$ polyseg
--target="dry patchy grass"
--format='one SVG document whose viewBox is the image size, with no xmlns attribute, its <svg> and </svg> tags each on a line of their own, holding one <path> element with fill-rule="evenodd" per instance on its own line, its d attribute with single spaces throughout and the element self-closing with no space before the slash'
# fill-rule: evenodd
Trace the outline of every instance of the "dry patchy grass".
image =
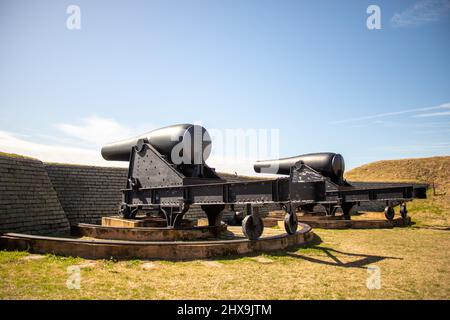
<svg viewBox="0 0 450 320">
<path fill-rule="evenodd" d="M 415 223 L 414 227 L 373 230 L 314 230 L 318 237 L 317 241 L 308 247 L 250 257 L 233 257 L 202 261 L 171 262 L 167 261 L 142 261 L 138 260 L 124 261 L 102 260 L 94 262 L 78 258 L 67 258 L 48 255 L 41 259 L 27 258 L 28 252 L 0 252 L 0 299 L 7 299 L 450 299 L 450 260 L 448 252 L 450 245 L 449 229 L 450 203 L 448 193 L 443 196 L 431 196 L 425 200 L 415 200 L 408 208 Z M 444 193 L 449 189 L 449 157 L 420 160 L 420 166 L 416 166 L 418 161 L 401 160 L 386 166 L 382 163 L 368 164 L 369 168 L 361 171 L 351 171 L 347 176 L 348 180 L 379 181 L 417 181 L 430 183 L 428 176 L 445 188 Z M 81 290 L 75 290 L 66 288 L 67 268 L 74 265 L 81 265 Z M 367 289 L 368 266 L 377 265 L 381 271 L 381 290 L 371 290 Z"/>
<path fill-rule="evenodd" d="M 27 252 L 0 252 L 0 298 L 5 299 L 214 299 L 421 299 L 448 299 L 450 291 L 450 263 L 447 249 L 450 244 L 449 231 L 420 228 L 398 228 L 389 230 L 316 230 L 317 235 L 322 239 L 309 247 L 258 256 L 265 259 L 256 259 L 252 257 L 238 257 L 215 259 L 213 264 L 202 261 L 172 262 L 166 261 L 153 261 L 151 268 L 145 267 L 148 262 L 139 260 L 125 261 L 100 260 L 95 263 L 78 258 L 65 258 L 48 255 L 43 259 L 25 259 Z M 81 265 L 81 290 L 66 289 L 67 266 Z M 369 265 L 376 265 L 381 268 L 382 286 L 381 290 L 369 290 L 366 286 Z"/>
<path fill-rule="evenodd" d="M 27 156 L 12 153 L 8 153 L 0 151 L 0 156 L 2 157 L 6 157 L 20 159 L 30 159 L 37 160 L 37 159 Z"/>
</svg>

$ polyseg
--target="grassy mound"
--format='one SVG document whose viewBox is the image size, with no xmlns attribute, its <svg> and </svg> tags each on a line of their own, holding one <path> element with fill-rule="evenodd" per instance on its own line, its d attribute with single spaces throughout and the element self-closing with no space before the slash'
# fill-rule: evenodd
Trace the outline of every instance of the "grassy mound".
<svg viewBox="0 0 450 320">
<path fill-rule="evenodd" d="M 450 156 L 437 157 L 378 161 L 361 166 L 346 173 L 345 178 L 350 181 L 356 181 L 379 182 L 383 181 L 390 182 L 413 182 L 426 183 L 430 185 L 430 189 L 428 193 L 428 199 L 424 200 L 414 200 L 409 206 L 409 210 L 419 225 L 446 228 L 450 227 Z"/>
</svg>

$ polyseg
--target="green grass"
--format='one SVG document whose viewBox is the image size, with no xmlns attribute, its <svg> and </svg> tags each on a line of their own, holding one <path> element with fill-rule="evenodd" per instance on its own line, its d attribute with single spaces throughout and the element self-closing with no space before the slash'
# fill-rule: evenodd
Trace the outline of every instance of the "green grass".
<svg viewBox="0 0 450 320">
<path fill-rule="evenodd" d="M 3 254 L 0 254 L 0 265 L 6 264 L 9 263 L 13 263 L 18 261 L 22 258 L 30 254 L 26 253 L 28 252 L 19 251 L 15 251 L 9 252 L 2 251 Z"/>
<path fill-rule="evenodd" d="M 39 259 L 29 259 L 28 252 L 12 252 L 0 251 L 0 299 L 450 299 L 450 257 L 447 250 L 450 246 L 448 212 L 431 198 L 426 200 L 416 200 L 409 205 L 409 211 L 415 223 L 413 227 L 371 230 L 315 230 L 316 238 L 309 246 L 291 250 L 246 256 L 218 257 L 208 264 L 202 260 L 178 262 L 170 261 L 152 261 L 151 268 L 144 269 L 144 261 L 137 259 L 121 261 L 113 259 L 93 261 L 71 257 L 62 257 L 49 254 Z M 81 290 L 75 290 L 66 288 L 67 268 L 74 265 L 81 265 Z M 381 269 L 382 289 L 370 290 L 365 286 L 368 275 L 367 267 L 375 264 Z"/>
<path fill-rule="evenodd" d="M 442 199 L 442 196 L 433 196 L 432 191 L 428 189 L 427 195 L 427 199 L 417 199 L 408 204 L 408 212 L 414 219 L 415 226 L 424 227 L 437 228 L 441 228 L 445 229 L 450 227 L 450 204 Z"/>
<path fill-rule="evenodd" d="M 354 171 L 352 177 L 363 179 L 367 177 L 396 180 L 406 178 L 416 181 L 431 175 L 442 187 L 442 195 L 434 196 L 428 191 L 428 199 L 414 201 L 407 206 L 414 223 L 413 227 L 371 230 L 314 230 L 317 238 L 308 246 L 290 250 L 242 257 L 219 257 L 209 264 L 199 260 L 182 262 L 164 261 L 153 261 L 153 268 L 143 268 L 145 261 L 138 259 L 119 261 L 114 259 L 91 261 L 79 258 L 46 255 L 39 259 L 31 259 L 27 252 L 12 252 L 0 251 L 0 299 L 252 299 L 450 299 L 450 258 L 448 251 L 450 244 L 449 230 L 450 226 L 450 192 L 446 193 L 449 179 L 447 174 L 449 157 L 432 159 L 413 159 L 391 162 L 380 162 Z M 368 267 L 375 265 L 381 269 L 381 290 L 369 290 L 366 286 Z M 68 278 L 67 268 L 76 265 L 81 266 L 81 290 L 67 289 L 66 282 Z M 271 259 L 270 263 L 259 262 L 256 257 Z M 421 171 L 417 161 L 428 169 Z M 379 176 L 379 172 L 385 172 L 384 176 Z"/>
<path fill-rule="evenodd" d="M 143 261 L 136 259 L 127 261 L 99 260 L 92 265 L 81 268 L 81 290 L 75 290 L 66 288 L 68 266 L 85 264 L 93 262 L 78 258 L 47 255 L 40 259 L 26 259 L 29 253 L 0 251 L 0 299 L 235 299 L 426 299 L 448 299 L 450 290 L 450 259 L 446 249 L 450 246 L 448 231 L 417 227 L 379 230 L 316 230 L 317 239 L 308 247 L 246 257 L 224 257 L 212 260 L 218 262 L 211 266 L 199 260 L 179 262 L 167 261 L 152 261 L 156 268 L 144 271 Z M 366 286 L 368 265 L 377 265 L 381 268 L 382 286 L 381 290 L 369 290 Z M 270 259 L 271 263 L 258 262 L 255 257 Z"/>
<path fill-rule="evenodd" d="M 37 159 L 30 157 L 22 155 L 10 153 L 2 152 L 0 150 L 0 156 L 12 158 L 25 159 L 30 159 L 37 160 Z"/>
</svg>

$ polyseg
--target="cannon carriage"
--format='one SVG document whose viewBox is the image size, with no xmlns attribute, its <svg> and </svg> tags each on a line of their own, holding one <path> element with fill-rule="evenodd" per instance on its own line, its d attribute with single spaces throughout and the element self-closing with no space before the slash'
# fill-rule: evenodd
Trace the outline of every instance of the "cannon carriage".
<svg viewBox="0 0 450 320">
<path fill-rule="evenodd" d="M 416 190 L 410 185 L 376 188 L 353 187 L 343 179 L 343 174 L 345 169 L 344 160 L 340 154 L 330 153 L 318 153 L 283 159 L 257 162 L 254 167 L 256 172 L 281 174 L 285 176 L 270 180 L 266 179 L 238 182 L 227 182 L 205 163 L 211 152 L 211 139 L 206 129 L 198 125 L 180 124 L 152 131 L 138 137 L 110 144 L 102 148 L 102 155 L 106 160 L 117 161 L 130 161 L 126 186 L 122 191 L 123 198 L 119 213 L 125 218 L 135 218 L 139 212 L 156 212 L 164 217 L 168 228 L 180 228 L 183 216 L 192 205 L 200 205 L 207 217 L 210 226 L 217 226 L 221 223 L 222 213 L 226 206 L 242 205 L 246 206 L 246 216 L 242 222 L 243 233 L 249 240 L 256 240 L 261 236 L 264 226 L 258 210 L 262 205 L 275 204 L 285 211 L 284 223 L 287 234 L 295 234 L 298 225 L 297 214 L 298 210 L 308 210 L 319 203 L 327 209 L 327 213 L 331 215 L 342 209 L 344 216 L 349 217 L 351 209 L 359 202 L 381 200 L 386 201 L 386 218 L 393 219 L 392 201 L 402 202 L 401 215 L 407 215 L 405 202 L 425 195 L 424 190 Z"/>
</svg>

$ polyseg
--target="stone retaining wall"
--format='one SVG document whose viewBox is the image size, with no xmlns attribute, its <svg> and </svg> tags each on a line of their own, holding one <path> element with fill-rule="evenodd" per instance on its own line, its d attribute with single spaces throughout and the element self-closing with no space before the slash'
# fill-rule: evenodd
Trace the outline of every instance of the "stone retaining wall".
<svg viewBox="0 0 450 320">
<path fill-rule="evenodd" d="M 34 159 L 16 156 L 0 155 L 0 233 L 5 232 L 10 232 L 34 234 L 68 234 L 70 230 L 69 222 L 60 203 L 42 162 Z"/>
<path fill-rule="evenodd" d="M 45 167 L 62 206 L 66 214 L 70 224 L 83 223 L 90 223 L 97 224 L 101 222 L 101 217 L 106 216 L 117 215 L 119 206 L 121 202 L 121 190 L 126 186 L 127 168 L 117 168 L 88 166 L 57 164 L 50 164 L 46 163 Z"/>
</svg>

